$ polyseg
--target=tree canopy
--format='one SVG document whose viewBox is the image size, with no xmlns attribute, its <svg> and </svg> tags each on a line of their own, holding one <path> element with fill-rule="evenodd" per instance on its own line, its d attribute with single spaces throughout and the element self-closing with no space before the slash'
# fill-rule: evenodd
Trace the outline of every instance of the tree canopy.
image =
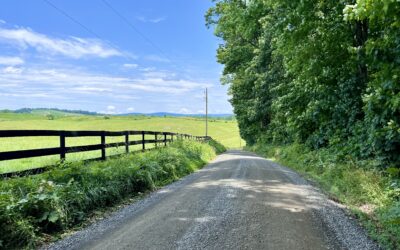
<svg viewBox="0 0 400 250">
<path fill-rule="evenodd" d="M 333 147 L 361 158 L 378 157 L 385 166 L 400 166 L 400 2 L 395 0 L 304 0 L 300 1 L 284 0 L 217 0 L 212 8 L 206 14 L 206 24 L 215 29 L 215 35 L 223 40 L 217 51 L 217 59 L 224 67 L 222 82 L 229 85 L 231 100 L 238 122 L 241 135 L 249 145 L 259 142 L 266 143 L 285 143 L 296 142 L 303 143 L 313 148 Z"/>
</svg>

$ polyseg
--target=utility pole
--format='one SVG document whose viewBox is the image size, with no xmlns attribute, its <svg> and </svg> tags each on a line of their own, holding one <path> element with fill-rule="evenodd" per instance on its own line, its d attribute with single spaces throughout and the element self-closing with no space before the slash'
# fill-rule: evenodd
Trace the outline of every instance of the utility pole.
<svg viewBox="0 0 400 250">
<path fill-rule="evenodd" d="M 208 91 L 206 87 L 205 93 L 206 109 L 206 133 L 205 133 L 207 137 L 208 135 Z"/>
</svg>

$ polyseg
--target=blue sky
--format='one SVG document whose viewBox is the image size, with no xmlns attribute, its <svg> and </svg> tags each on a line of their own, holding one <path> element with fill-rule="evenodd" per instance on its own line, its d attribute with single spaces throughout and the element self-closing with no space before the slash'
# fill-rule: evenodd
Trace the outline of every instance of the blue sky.
<svg viewBox="0 0 400 250">
<path fill-rule="evenodd" d="M 211 1 L 205 0 L 106 0 L 118 13 L 128 20 L 128 24 L 101 0 L 80 1 L 62 0 L 46 0 L 60 10 L 56 10 L 44 0 L 2 0 L 0 15 L 0 109 L 15 109 L 23 107 L 53 107 L 69 109 L 78 109 L 109 113 L 143 112 L 147 113 L 160 111 L 186 113 L 204 113 L 204 88 L 209 87 L 210 113 L 232 113 L 232 108 L 228 101 L 227 88 L 218 82 L 223 67 L 216 62 L 215 55 L 219 42 L 204 25 L 204 13 L 211 5 Z M 64 15 L 60 11 L 64 12 L 79 24 Z"/>
</svg>

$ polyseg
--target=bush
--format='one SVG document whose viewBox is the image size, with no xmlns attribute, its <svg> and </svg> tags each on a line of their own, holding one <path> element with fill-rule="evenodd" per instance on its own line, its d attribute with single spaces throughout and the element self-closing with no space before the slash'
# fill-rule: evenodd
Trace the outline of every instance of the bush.
<svg viewBox="0 0 400 250">
<path fill-rule="evenodd" d="M 29 246 L 33 247 L 42 240 L 45 234 L 49 234 L 67 229 L 83 221 L 93 211 L 100 208 L 110 206 L 133 194 L 160 187 L 194 171 L 209 162 L 222 147 L 216 142 L 208 143 L 202 143 L 178 140 L 167 147 L 141 153 L 131 154 L 102 162 L 64 164 L 39 175 L 3 180 L 0 184 L 0 248 L 19 248 Z M 215 148 L 209 145 L 219 145 Z"/>
<path fill-rule="evenodd" d="M 222 153 L 226 151 L 226 149 L 224 145 L 215 140 L 212 139 L 208 141 L 208 144 L 214 148 L 216 149 L 216 153 L 218 154 Z"/>
</svg>

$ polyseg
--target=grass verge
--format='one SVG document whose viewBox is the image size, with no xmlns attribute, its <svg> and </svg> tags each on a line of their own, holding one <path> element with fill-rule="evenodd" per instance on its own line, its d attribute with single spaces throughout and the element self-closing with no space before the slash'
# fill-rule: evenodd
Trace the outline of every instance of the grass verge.
<svg viewBox="0 0 400 250">
<path fill-rule="evenodd" d="M 371 237 L 380 243 L 380 245 L 386 249 L 400 249 L 400 185 L 399 172 L 394 169 L 389 169 L 390 173 L 376 170 L 376 163 L 372 161 L 359 161 L 347 156 L 339 155 L 332 150 L 326 149 L 316 151 L 312 151 L 301 145 L 297 144 L 291 145 L 258 145 L 247 148 L 250 150 L 278 162 L 295 170 L 314 181 L 333 198 L 346 205 L 362 223 L 369 233 Z"/>
<path fill-rule="evenodd" d="M 33 248 L 40 244 L 43 240 L 83 222 L 95 211 L 117 204 L 127 198 L 146 191 L 155 189 L 172 182 L 202 167 L 218 153 L 224 151 L 223 146 L 215 141 L 204 143 L 189 141 L 175 141 L 170 146 L 142 153 L 137 153 L 101 162 L 85 163 L 72 163 L 58 166 L 40 175 L 4 180 L 0 182 L 0 248 L 10 249 L 17 248 Z"/>
</svg>

